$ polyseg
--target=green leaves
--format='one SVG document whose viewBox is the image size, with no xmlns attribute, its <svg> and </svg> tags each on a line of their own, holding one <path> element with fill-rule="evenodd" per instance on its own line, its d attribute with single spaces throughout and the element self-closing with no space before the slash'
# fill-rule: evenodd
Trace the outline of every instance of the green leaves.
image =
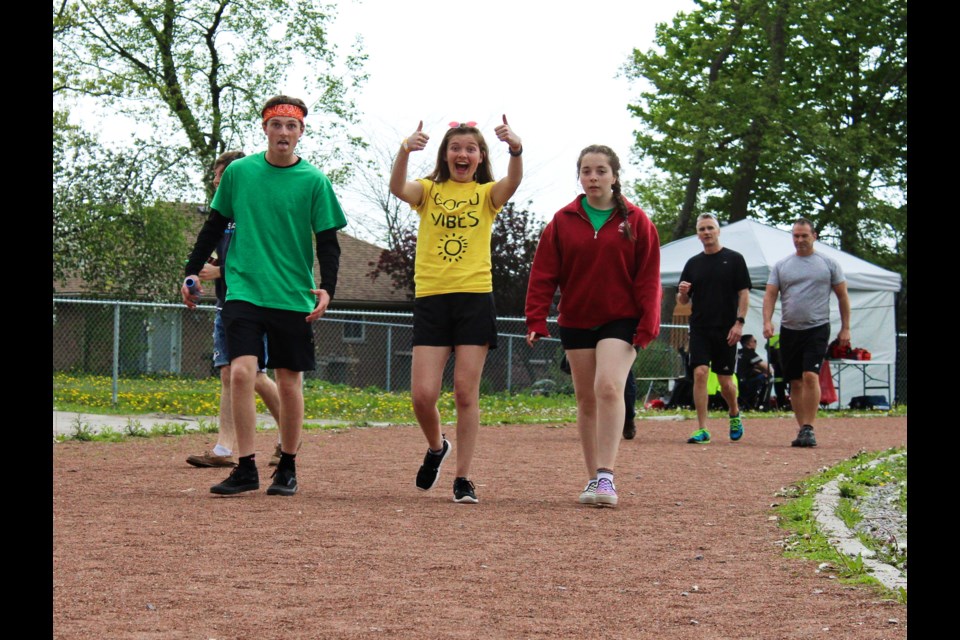
<svg viewBox="0 0 960 640">
<path fill-rule="evenodd" d="M 188 252 L 185 233 L 190 222 L 199 219 L 194 212 L 155 201 L 155 190 L 179 191 L 175 183 L 159 188 L 165 168 L 182 156 L 182 149 L 160 149 L 149 143 L 141 143 L 128 150 L 118 152 L 104 147 L 92 136 L 69 124 L 66 112 L 55 112 L 53 144 L 53 263 L 55 285 L 70 276 L 79 276 L 100 294 L 130 297 L 145 297 L 152 300 L 173 300 L 173 285 L 182 274 L 182 262 Z"/>
<path fill-rule="evenodd" d="M 330 115 L 313 132 L 320 137 L 355 118 L 355 107 L 349 93 L 362 82 L 362 49 L 358 48 L 343 62 L 327 34 L 334 17 L 334 6 L 310 0 L 218 0 L 211 2 L 176 2 L 172 0 L 96 0 L 54 5 L 54 99 L 70 100 L 73 96 L 95 96 L 104 114 L 115 111 L 132 117 L 171 144 L 190 148 L 189 162 L 168 167 L 168 171 L 187 175 L 200 172 L 211 196 L 212 164 L 217 155 L 231 148 L 252 149 L 260 145 L 259 108 L 269 96 L 285 92 L 291 71 L 298 65 L 314 70 L 315 76 L 306 79 L 304 99 L 312 110 Z M 324 167 L 345 160 L 339 148 L 311 160 Z"/>
<path fill-rule="evenodd" d="M 636 152 L 667 174 L 686 180 L 688 198 L 678 212 L 677 238 L 692 233 L 691 213 L 707 209 L 732 222 L 748 215 L 779 224 L 803 215 L 814 218 L 818 229 L 834 228 L 843 250 L 866 255 L 874 246 L 864 240 L 860 225 L 879 201 L 892 204 L 891 192 L 905 193 L 906 105 L 906 3 L 902 0 L 868 0 L 857 4 L 839 0 L 744 0 L 740 2 L 703 0 L 695 12 L 677 15 L 671 23 L 658 25 L 654 49 L 635 52 L 624 73 L 642 84 L 638 102 L 629 107 L 644 126 L 637 136 Z M 888 232 L 897 233 L 904 228 L 904 215 L 888 224 Z"/>
</svg>

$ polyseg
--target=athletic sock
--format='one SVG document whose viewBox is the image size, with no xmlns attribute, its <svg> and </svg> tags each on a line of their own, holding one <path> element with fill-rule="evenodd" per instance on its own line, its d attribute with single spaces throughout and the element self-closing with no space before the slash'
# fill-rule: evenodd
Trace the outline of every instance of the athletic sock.
<svg viewBox="0 0 960 640">
<path fill-rule="evenodd" d="M 598 482 L 605 478 L 612 483 L 614 482 L 614 475 L 612 471 L 608 470 L 598 470 L 597 477 Z"/>
<path fill-rule="evenodd" d="M 251 470 L 256 471 L 255 454 L 250 454 L 249 456 L 243 456 L 238 458 L 238 468 Z"/>
<path fill-rule="evenodd" d="M 277 466 L 278 470 L 282 469 L 285 470 L 289 470 L 295 473 L 296 471 L 295 462 L 296 454 L 289 454 L 281 451 L 280 459 Z"/>
<path fill-rule="evenodd" d="M 218 443 L 213 449 L 213 453 L 218 456 L 224 456 L 224 457 L 232 455 L 232 450 L 223 446 Z"/>
</svg>

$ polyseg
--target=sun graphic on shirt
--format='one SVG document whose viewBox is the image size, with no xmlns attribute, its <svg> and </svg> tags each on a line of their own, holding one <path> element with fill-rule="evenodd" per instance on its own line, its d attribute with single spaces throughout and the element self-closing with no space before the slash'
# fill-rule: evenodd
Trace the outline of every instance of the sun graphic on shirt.
<svg viewBox="0 0 960 640">
<path fill-rule="evenodd" d="M 443 261 L 458 262 L 462 260 L 468 246 L 468 241 L 462 234 L 451 233 L 441 237 L 437 246 L 437 253 Z"/>
</svg>

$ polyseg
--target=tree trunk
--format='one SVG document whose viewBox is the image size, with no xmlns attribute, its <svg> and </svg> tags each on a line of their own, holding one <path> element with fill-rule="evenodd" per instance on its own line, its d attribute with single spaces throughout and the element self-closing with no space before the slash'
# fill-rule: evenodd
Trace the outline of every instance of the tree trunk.
<svg viewBox="0 0 960 640">
<path fill-rule="evenodd" d="M 699 190 L 707 158 L 705 142 L 700 144 L 694 154 L 694 158 L 688 177 L 683 205 L 673 231 L 673 239 L 679 239 L 693 233 L 695 226 L 692 222 Z M 729 32 L 727 40 L 711 61 L 708 76 L 708 83 L 705 93 L 709 95 L 710 89 L 717 80 L 722 66 L 729 56 L 742 33 L 743 26 L 758 8 L 759 3 L 750 5 L 749 10 L 743 10 L 743 4 L 736 5 L 736 18 Z"/>
<path fill-rule="evenodd" d="M 761 11 L 761 19 L 767 36 L 770 54 L 764 86 L 763 99 L 766 103 L 752 120 L 747 134 L 744 139 L 744 149 L 737 174 L 737 179 L 731 191 L 731 198 L 729 222 L 736 222 L 747 218 L 751 193 L 755 187 L 764 140 L 770 125 L 767 113 L 775 114 L 779 106 L 780 98 L 779 94 L 786 56 L 786 20 L 790 5 L 789 0 L 781 0 L 776 4 L 773 16 L 767 10 Z"/>
</svg>

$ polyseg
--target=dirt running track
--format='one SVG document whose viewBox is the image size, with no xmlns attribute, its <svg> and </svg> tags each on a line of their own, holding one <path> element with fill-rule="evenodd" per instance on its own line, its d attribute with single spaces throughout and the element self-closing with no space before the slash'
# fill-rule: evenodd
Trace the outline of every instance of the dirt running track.
<svg viewBox="0 0 960 640">
<path fill-rule="evenodd" d="M 193 469 L 183 459 L 215 442 L 209 434 L 122 442 L 53 444 L 53 629 L 55 638 L 183 639 L 272 638 L 450 638 L 853 639 L 906 638 L 907 607 L 818 573 L 813 562 L 783 558 L 775 542 L 786 536 L 769 518 L 777 490 L 859 451 L 906 445 L 907 418 L 860 418 L 820 420 L 817 449 L 790 448 L 796 423 L 785 419 L 748 420 L 743 441 L 729 443 L 722 421 L 711 421 L 715 441 L 709 445 L 686 445 L 693 422 L 641 422 L 636 440 L 621 442 L 616 479 L 621 500 L 616 510 L 581 506 L 576 499 L 585 479 L 575 425 L 482 427 L 473 472 L 480 504 L 452 503 L 453 458 L 445 464 L 439 486 L 427 494 L 417 491 L 413 481 L 425 447 L 419 429 L 410 426 L 308 432 L 297 463 L 301 492 L 292 498 L 264 495 L 270 478 L 265 466 L 276 434 L 257 434 L 262 490 L 232 497 L 214 497 L 207 489 L 228 475 L 221 469 Z"/>
</svg>

